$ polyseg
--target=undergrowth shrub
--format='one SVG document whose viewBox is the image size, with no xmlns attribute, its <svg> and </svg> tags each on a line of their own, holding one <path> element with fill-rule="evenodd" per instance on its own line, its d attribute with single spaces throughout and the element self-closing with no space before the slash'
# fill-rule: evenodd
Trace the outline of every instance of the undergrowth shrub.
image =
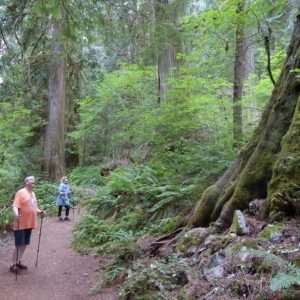
<svg viewBox="0 0 300 300">
<path fill-rule="evenodd" d="M 22 172 L 21 163 L 19 167 L 15 165 L 18 160 L 9 164 L 10 160 L 5 163 L 2 167 L 0 165 L 0 195 L 1 193 L 0 202 L 0 230 L 3 230 L 9 228 L 13 221 L 12 206 L 13 199 L 17 189 L 21 187 L 19 182 L 22 182 L 21 176 Z"/>
<path fill-rule="evenodd" d="M 100 251 L 112 254 L 116 252 L 120 253 L 120 245 L 125 244 L 134 240 L 134 237 L 132 231 L 122 227 L 119 223 L 115 225 L 112 221 L 111 223 L 100 219 L 94 216 L 88 214 L 84 217 L 84 221 L 79 224 L 76 229 L 74 233 L 74 245 L 77 250 L 83 252 L 89 249 L 97 248 L 99 252 Z"/>
<path fill-rule="evenodd" d="M 271 283 L 271 289 L 272 291 L 285 290 L 289 289 L 291 286 L 295 285 L 300 286 L 300 268 L 290 263 L 286 265 L 286 271 L 284 272 L 280 272 L 273 277 Z"/>
<path fill-rule="evenodd" d="M 262 258 L 264 262 L 265 262 L 271 265 L 275 265 L 277 267 L 272 270 L 275 275 L 272 277 L 270 287 L 272 291 L 277 291 L 281 290 L 286 291 L 293 286 L 300 286 L 300 268 L 294 264 L 276 255 L 264 251 L 252 250 L 251 252 L 256 256 Z"/>
<path fill-rule="evenodd" d="M 91 213 L 100 217 L 104 218 L 114 214 L 118 215 L 127 212 L 125 208 L 132 208 L 137 211 L 143 212 L 144 216 L 154 219 L 164 217 L 169 217 L 175 214 L 181 210 L 190 206 L 192 202 L 192 192 L 195 185 L 182 186 L 171 179 L 159 178 L 155 171 L 149 167 L 129 167 L 118 169 L 112 173 L 106 185 L 98 191 L 97 196 L 87 202 L 87 207 Z M 185 199 L 181 202 L 179 199 Z"/>
<path fill-rule="evenodd" d="M 185 271 L 187 270 L 188 266 L 185 261 L 175 256 L 171 256 L 166 259 L 164 258 L 148 262 L 144 261 L 137 261 L 127 272 L 127 279 L 120 288 L 118 294 L 120 300 L 136 300 L 169 299 L 170 292 L 180 288 L 187 283 L 187 279 Z"/>
<path fill-rule="evenodd" d="M 13 215 L 11 207 L 2 207 L 0 210 L 0 230 L 8 229 L 9 225 L 12 224 L 13 220 Z"/>
<path fill-rule="evenodd" d="M 106 179 L 106 184 L 96 190 L 96 194 L 84 202 L 88 213 L 76 228 L 74 234 L 74 244 L 76 248 L 80 250 L 96 248 L 99 252 L 118 255 L 121 249 L 131 252 L 135 240 L 139 237 L 146 234 L 155 235 L 164 234 L 173 231 L 181 224 L 183 219 L 193 206 L 199 194 L 199 178 L 183 182 L 175 176 L 170 176 L 169 171 L 165 174 L 157 165 L 136 166 L 132 165 L 127 167 L 123 167 L 116 170 Z"/>
<path fill-rule="evenodd" d="M 85 167 L 77 167 L 72 170 L 69 176 L 69 179 L 73 186 L 74 185 L 83 186 L 87 186 L 102 185 L 103 183 L 103 177 L 101 177 L 100 170 L 100 166 L 87 166 Z"/>
<path fill-rule="evenodd" d="M 38 203 L 40 208 L 46 211 L 47 215 L 54 215 L 56 212 L 56 201 L 57 191 L 58 185 L 47 181 L 39 181 L 36 186 L 34 190 L 38 199 Z"/>
</svg>

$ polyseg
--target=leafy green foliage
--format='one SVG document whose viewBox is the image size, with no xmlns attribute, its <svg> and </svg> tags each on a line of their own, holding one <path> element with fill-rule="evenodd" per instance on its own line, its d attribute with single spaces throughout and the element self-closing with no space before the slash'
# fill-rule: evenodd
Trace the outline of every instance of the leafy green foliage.
<svg viewBox="0 0 300 300">
<path fill-rule="evenodd" d="M 72 170 L 69 176 L 69 178 L 72 183 L 72 185 L 89 186 L 102 185 L 103 183 L 103 178 L 101 177 L 100 170 L 100 166 L 91 166 L 87 167 L 77 167 Z"/>
<path fill-rule="evenodd" d="M 300 285 L 300 268 L 293 266 L 295 265 L 289 264 L 288 269 L 286 273 L 279 273 L 274 277 L 272 278 L 271 285 L 271 290 L 276 291 L 290 288 L 293 285 Z"/>
<path fill-rule="evenodd" d="M 96 247 L 99 251 L 111 254 L 123 252 L 132 252 L 135 240 L 140 236 L 148 232 L 154 234 L 165 233 L 175 229 L 178 225 L 185 211 L 189 210 L 193 203 L 193 184 L 187 185 L 177 185 L 169 179 L 160 177 L 154 169 L 148 166 L 142 167 L 132 167 L 122 168 L 115 170 L 108 179 L 106 185 L 99 189 L 97 194 L 85 202 L 89 214 L 85 216 L 76 229 L 74 235 L 74 242 L 77 247 L 82 249 L 86 248 L 90 249 Z"/>
<path fill-rule="evenodd" d="M 170 174 L 180 173 L 181 176 L 185 174 L 199 171 L 214 170 L 216 174 L 226 167 L 234 156 L 231 133 L 233 127 L 230 121 L 231 108 L 227 98 L 217 99 L 214 94 L 216 89 L 228 89 L 228 83 L 220 80 L 202 78 L 183 72 L 180 78 L 170 82 L 169 100 L 158 107 L 156 97 L 153 93 L 155 86 L 153 79 L 153 69 L 136 66 L 123 65 L 121 69 L 106 76 L 99 86 L 98 96 L 94 98 L 86 98 L 80 103 L 81 125 L 69 136 L 79 143 L 84 141 L 85 155 L 88 163 L 93 163 L 107 157 L 116 155 L 122 157 L 129 155 L 135 161 L 140 162 L 148 155 L 153 157 L 153 163 L 158 164 L 160 169 L 169 170 Z"/>
<path fill-rule="evenodd" d="M 0 207 L 1 212 L 0 219 L 1 227 L 10 223 L 11 219 L 10 215 L 12 200 L 17 189 L 22 183 L 24 178 L 32 168 L 31 161 L 31 155 L 32 151 L 29 150 L 29 144 L 33 134 L 33 129 L 41 120 L 32 113 L 26 102 L 26 93 L 18 88 L 18 80 L 20 76 L 18 73 L 23 71 L 18 66 L 9 70 L 12 77 L 2 83 L 1 88 L 0 115 L 0 138 L 1 142 L 0 147 L 0 194 L 1 192 Z M 16 91 L 19 93 L 14 94 Z"/>
<path fill-rule="evenodd" d="M 271 282 L 271 286 L 270 286 L 272 291 L 285 290 L 294 285 L 300 285 L 300 268 L 292 263 L 289 262 L 276 255 L 262 251 L 253 250 L 251 251 L 255 256 L 263 258 L 264 261 L 277 266 L 276 270 L 279 270 L 276 275 L 272 278 Z"/>
<path fill-rule="evenodd" d="M 92 248 L 97 247 L 99 251 L 106 251 L 111 254 L 121 252 L 120 244 L 123 248 L 130 244 L 133 240 L 133 236 L 131 231 L 122 226 L 100 220 L 92 215 L 86 215 L 83 221 L 78 225 L 74 234 L 74 244 L 76 248 L 80 251 L 85 251 Z"/>
<path fill-rule="evenodd" d="M 189 205 L 188 200 L 190 197 L 190 205 L 192 202 L 192 193 L 194 186 L 193 184 L 180 186 L 178 183 L 170 178 L 164 178 L 159 176 L 153 168 L 145 166 L 146 167 L 131 167 L 118 169 L 112 173 L 103 189 L 100 189 L 95 199 L 90 200 L 87 204 L 89 209 L 95 214 L 105 216 L 112 214 L 116 211 L 122 213 L 123 209 L 136 207 L 137 210 L 141 209 L 154 218 L 160 211 L 164 216 L 168 216 L 168 206 L 173 212 L 182 210 Z M 182 198 L 186 198 L 183 203 L 178 200 Z"/>
<path fill-rule="evenodd" d="M 122 148 L 126 148 L 131 139 L 138 139 L 139 137 L 136 132 L 142 133 L 138 123 L 145 112 L 151 110 L 151 103 L 154 96 L 152 92 L 155 85 L 150 69 L 144 68 L 139 68 L 136 66 L 124 66 L 122 69 L 106 75 L 98 88 L 98 97 L 94 99 L 88 97 L 81 101 L 80 106 L 81 123 L 78 130 L 70 135 L 79 143 L 83 138 L 86 150 L 86 156 L 95 159 L 105 156 L 112 156 L 113 148 L 123 152 Z M 143 132 L 144 137 L 148 133 Z"/>
<path fill-rule="evenodd" d="M 0 209 L 0 230 L 2 230 L 8 228 L 11 223 L 12 225 L 13 219 L 13 215 L 11 207 L 4 207 Z"/>
<path fill-rule="evenodd" d="M 56 204 L 57 188 L 58 188 L 57 184 L 45 181 L 39 181 L 36 186 L 35 190 L 36 196 L 37 194 L 38 201 L 40 208 L 46 211 L 47 215 L 53 215 L 56 213 L 57 207 L 56 209 Z"/>
</svg>

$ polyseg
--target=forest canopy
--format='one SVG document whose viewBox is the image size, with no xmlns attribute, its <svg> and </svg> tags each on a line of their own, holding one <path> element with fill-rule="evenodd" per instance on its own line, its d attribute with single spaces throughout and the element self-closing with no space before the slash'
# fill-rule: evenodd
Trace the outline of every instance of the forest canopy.
<svg viewBox="0 0 300 300">
<path fill-rule="evenodd" d="M 85 168 L 108 165 L 115 161 L 137 166 L 151 168 L 160 180 L 182 185 L 194 184 L 199 197 L 202 189 L 221 175 L 247 143 L 256 127 L 282 69 L 298 6 L 297 1 L 232 1 L 62 1 L 8 1 L 1 1 L 1 142 L 1 190 L 7 195 L 26 173 L 35 173 L 43 179 L 57 180 L 67 171 Z M 297 75 L 297 63 L 293 68 Z"/>
</svg>

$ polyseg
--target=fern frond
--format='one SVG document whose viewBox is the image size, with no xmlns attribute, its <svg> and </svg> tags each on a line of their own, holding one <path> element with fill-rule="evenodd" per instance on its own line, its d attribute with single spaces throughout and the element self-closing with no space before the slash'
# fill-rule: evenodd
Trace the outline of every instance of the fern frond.
<svg viewBox="0 0 300 300">
<path fill-rule="evenodd" d="M 279 273 L 272 279 L 271 283 L 271 287 L 270 285 L 272 291 L 276 291 L 289 288 L 291 286 L 295 284 L 300 285 L 300 273 Z"/>
</svg>

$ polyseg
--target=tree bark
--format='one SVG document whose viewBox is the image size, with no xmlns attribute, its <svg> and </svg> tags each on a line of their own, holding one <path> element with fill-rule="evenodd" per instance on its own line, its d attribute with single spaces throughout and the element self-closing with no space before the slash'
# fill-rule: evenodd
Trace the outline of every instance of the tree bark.
<svg viewBox="0 0 300 300">
<path fill-rule="evenodd" d="M 299 96 L 297 103 L 292 122 L 287 133 L 283 138 L 282 143 L 282 147 L 273 169 L 273 175 L 270 183 L 268 189 L 269 210 L 273 217 L 279 214 L 296 215 L 300 214 L 300 160 L 300 98 Z"/>
<path fill-rule="evenodd" d="M 66 67 L 66 73 L 65 102 L 65 111 L 64 115 L 65 123 L 65 133 L 71 132 L 75 130 L 76 126 L 80 121 L 79 108 L 79 104 L 77 99 L 80 99 L 81 94 L 80 87 L 80 78 L 81 62 L 75 62 L 71 57 L 66 55 L 65 63 Z M 80 145 L 79 145 L 70 138 L 66 136 L 65 143 L 65 148 L 66 148 L 64 153 L 65 157 L 65 164 L 66 168 L 73 167 L 79 164 L 79 153 L 80 153 L 79 149 Z"/>
<path fill-rule="evenodd" d="M 287 57 L 282 69 L 281 74 L 274 88 L 272 95 L 259 124 L 248 144 L 240 153 L 236 161 L 218 182 L 207 189 L 200 199 L 188 224 L 190 226 L 204 226 L 215 220 L 216 228 L 223 229 L 230 225 L 232 218 L 235 209 L 243 209 L 247 207 L 250 201 L 256 198 L 267 198 L 269 215 L 278 214 L 287 202 L 289 209 L 298 205 L 295 195 L 299 190 L 295 185 L 299 184 L 299 160 L 300 152 L 299 143 L 300 129 L 299 110 L 300 80 L 297 71 L 300 67 L 300 15 L 298 14 L 290 45 L 287 53 Z M 285 194 L 289 186 L 289 202 Z M 286 169 L 286 161 L 290 162 Z"/>
<path fill-rule="evenodd" d="M 157 42 L 157 69 L 158 91 L 158 103 L 165 101 L 168 89 L 168 78 L 172 72 L 172 68 L 176 65 L 176 48 L 167 27 L 162 24 L 167 22 L 167 23 L 171 24 L 176 21 L 173 20 L 169 12 L 168 13 L 169 0 L 155 0 L 155 22 Z"/>
<path fill-rule="evenodd" d="M 49 179 L 52 180 L 56 180 L 64 175 L 65 167 L 65 156 L 64 151 L 65 141 L 64 137 L 65 133 L 65 98 L 66 88 L 65 79 L 66 75 L 65 66 L 64 48 L 60 39 L 61 39 L 62 24 L 56 21 L 52 27 L 52 48 L 49 63 L 48 99 L 48 121 L 46 129 L 44 151 L 44 167 Z"/>
<path fill-rule="evenodd" d="M 235 147 L 240 147 L 243 136 L 243 129 L 242 106 L 243 86 L 246 78 L 247 64 L 247 41 L 245 33 L 245 24 L 242 13 L 243 15 L 245 5 L 245 1 L 241 0 L 238 4 L 237 9 L 237 14 L 238 20 L 236 30 L 236 45 L 235 54 L 234 71 L 233 94 L 233 138 Z"/>
</svg>

